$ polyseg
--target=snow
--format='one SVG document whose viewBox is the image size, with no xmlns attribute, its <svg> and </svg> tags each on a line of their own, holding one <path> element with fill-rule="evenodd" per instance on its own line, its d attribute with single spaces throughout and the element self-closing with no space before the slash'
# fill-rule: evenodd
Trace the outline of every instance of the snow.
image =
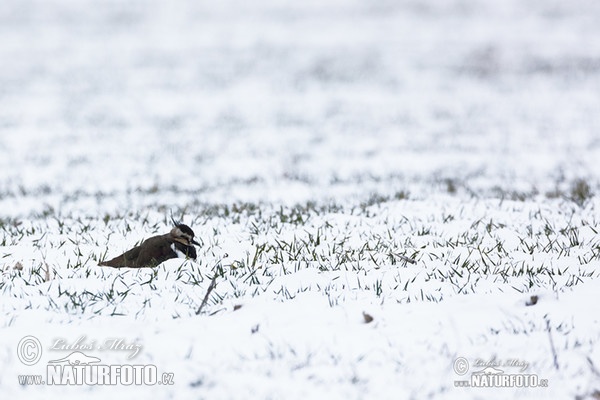
<svg viewBox="0 0 600 400">
<path fill-rule="evenodd" d="M 135 398 L 433 398 L 437 399 L 518 398 L 595 399 L 600 394 L 600 236 L 600 171 L 596 163 L 600 155 L 599 5 L 591 2 L 461 0 L 457 1 L 309 1 L 293 4 L 270 0 L 254 2 L 134 1 L 4 0 L 0 16 L 0 238 L 0 398 L 102 398 L 119 395 Z M 108 365 L 156 365 L 158 373 L 173 373 L 174 385 L 136 386 L 44 386 L 19 384 L 18 376 L 45 374 L 46 362 L 68 356 L 68 350 L 50 349 L 55 340 L 98 344 L 115 339 L 142 348 L 132 360 L 127 349 L 80 350 Z M 121 254 L 147 237 L 168 232 L 172 216 L 191 226 L 200 244 L 197 261 L 172 259 L 153 269 L 101 268 L 97 262 Z M 547 380 L 548 387 L 475 388 L 456 385 L 480 369 L 476 363 L 494 364 L 509 374 L 523 372 Z M 29 367 L 18 358 L 19 342 L 30 334 L 43 343 L 41 362 Z M 453 368 L 461 356 L 469 362 L 469 373 L 461 377 Z M 198 313 L 216 273 L 216 286 Z M 524 370 L 505 364 L 511 360 L 528 365 Z M 398 255 L 414 258 L 416 264 L 406 264 Z"/>
</svg>

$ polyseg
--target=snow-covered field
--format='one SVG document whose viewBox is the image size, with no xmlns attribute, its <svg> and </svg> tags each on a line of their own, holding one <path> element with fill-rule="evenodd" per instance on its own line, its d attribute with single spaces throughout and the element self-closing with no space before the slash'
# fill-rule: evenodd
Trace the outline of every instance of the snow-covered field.
<svg viewBox="0 0 600 400">
<path fill-rule="evenodd" d="M 600 4 L 592 1 L 500 1 L 484 0 L 244 2 L 136 1 L 2 0 L 0 16 L 0 399 L 81 399 L 123 395 L 129 398 L 224 399 L 413 399 L 600 398 L 600 82 Z M 154 365 L 162 385 L 21 385 L 20 377 L 47 377 L 47 367 L 76 351 L 101 359 L 101 365 Z M 192 227 L 201 245 L 196 262 L 174 259 L 152 269 L 111 269 L 96 264 L 171 228 L 171 214 Z M 512 387 L 465 387 L 461 385 L 489 381 Z M 476 373 L 487 368 L 501 373 L 483 378 Z M 514 387 L 525 379 L 539 387 Z"/>
</svg>

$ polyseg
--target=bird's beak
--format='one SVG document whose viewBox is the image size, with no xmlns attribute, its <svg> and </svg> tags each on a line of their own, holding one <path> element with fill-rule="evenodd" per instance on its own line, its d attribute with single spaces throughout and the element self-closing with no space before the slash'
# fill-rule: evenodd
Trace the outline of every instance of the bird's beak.
<svg viewBox="0 0 600 400">
<path fill-rule="evenodd" d="M 192 239 L 191 242 L 193 244 L 197 246 L 201 246 L 199 243 Z"/>
</svg>

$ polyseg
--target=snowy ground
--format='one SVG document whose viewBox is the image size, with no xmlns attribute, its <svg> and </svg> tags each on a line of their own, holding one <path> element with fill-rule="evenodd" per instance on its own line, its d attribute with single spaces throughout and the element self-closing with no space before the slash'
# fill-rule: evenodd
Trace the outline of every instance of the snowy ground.
<svg viewBox="0 0 600 400">
<path fill-rule="evenodd" d="M 101 398 L 122 393 L 130 398 L 385 398 L 404 399 L 527 398 L 600 399 L 600 202 L 600 45 L 600 5 L 590 1 L 314 1 L 291 3 L 269 0 L 259 2 L 3 0 L 0 15 L 0 398 Z M 46 375 L 46 365 L 79 350 L 107 365 L 153 365 L 175 383 L 154 386 L 20 385 L 19 375 Z M 193 228 L 202 244 L 197 262 L 171 260 L 152 270 L 98 268 L 97 261 L 116 255 L 148 237 L 169 230 L 171 212 Z M 535 375 L 541 388 L 458 387 L 487 366 L 509 375 Z M 19 344 L 25 335 L 38 338 L 42 351 L 38 363 L 25 366 Z M 196 315 L 214 275 L 216 284 L 200 314 Z M 399 255 L 416 259 L 409 265 Z"/>
</svg>

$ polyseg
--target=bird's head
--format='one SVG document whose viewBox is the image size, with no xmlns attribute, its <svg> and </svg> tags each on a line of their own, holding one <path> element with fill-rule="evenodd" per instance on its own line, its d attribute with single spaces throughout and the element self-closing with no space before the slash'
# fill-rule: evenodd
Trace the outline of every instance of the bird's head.
<svg viewBox="0 0 600 400">
<path fill-rule="evenodd" d="M 200 246 L 200 244 L 193 239 L 195 235 L 191 228 L 184 224 L 178 224 L 171 230 L 170 235 L 174 240 L 183 244 L 187 246 L 193 245 Z"/>
</svg>

